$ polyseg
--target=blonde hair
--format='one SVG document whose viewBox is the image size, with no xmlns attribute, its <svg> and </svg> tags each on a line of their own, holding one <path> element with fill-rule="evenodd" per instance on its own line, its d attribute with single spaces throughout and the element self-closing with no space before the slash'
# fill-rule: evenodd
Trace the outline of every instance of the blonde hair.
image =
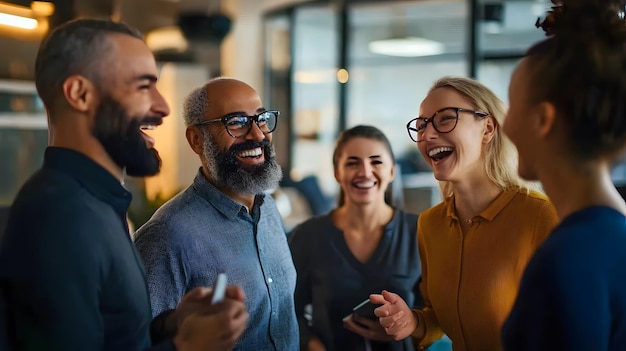
<svg viewBox="0 0 626 351">
<path fill-rule="evenodd" d="M 464 77 L 443 77 L 435 82 L 428 92 L 429 95 L 433 90 L 441 88 L 448 88 L 452 89 L 468 98 L 475 106 L 479 110 L 487 113 L 494 118 L 496 126 L 494 136 L 490 142 L 486 145 L 485 164 L 485 171 L 490 181 L 497 185 L 500 189 L 504 190 L 512 187 L 516 187 L 528 190 L 531 186 L 523 181 L 518 175 L 517 170 L 517 153 L 515 148 L 511 141 L 505 136 L 502 130 L 502 126 L 506 114 L 506 110 L 503 102 L 488 88 L 484 85 L 473 79 Z M 452 188 L 452 184 L 448 181 L 439 181 L 443 199 L 453 195 Z"/>
</svg>

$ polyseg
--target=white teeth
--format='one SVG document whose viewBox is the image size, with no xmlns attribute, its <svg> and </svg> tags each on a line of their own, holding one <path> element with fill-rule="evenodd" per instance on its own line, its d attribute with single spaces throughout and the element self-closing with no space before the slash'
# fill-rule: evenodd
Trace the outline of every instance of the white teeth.
<svg viewBox="0 0 626 351">
<path fill-rule="evenodd" d="M 261 148 L 255 148 L 255 149 L 243 151 L 238 154 L 239 157 L 255 157 L 260 156 L 262 152 Z"/>
<path fill-rule="evenodd" d="M 375 184 L 376 183 L 372 181 L 369 181 L 365 182 L 358 182 L 353 185 L 358 188 L 362 188 L 364 189 L 373 187 Z"/>
<path fill-rule="evenodd" d="M 143 124 L 145 125 L 141 125 L 140 128 L 142 130 L 152 130 L 156 129 L 157 126 L 152 124 Z"/>
<path fill-rule="evenodd" d="M 450 152 L 454 150 L 450 147 L 437 147 L 439 148 L 435 148 L 429 151 L 428 154 L 430 157 L 434 157 L 433 156 L 443 152 Z"/>
</svg>

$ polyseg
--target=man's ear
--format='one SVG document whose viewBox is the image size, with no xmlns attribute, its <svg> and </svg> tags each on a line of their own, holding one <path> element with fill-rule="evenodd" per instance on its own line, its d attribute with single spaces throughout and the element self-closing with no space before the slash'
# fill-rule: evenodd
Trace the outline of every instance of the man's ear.
<svg viewBox="0 0 626 351">
<path fill-rule="evenodd" d="M 539 118 L 536 119 L 536 123 L 535 127 L 537 131 L 540 138 L 544 138 L 551 133 L 554 127 L 556 120 L 556 109 L 553 103 L 547 102 L 541 102 L 538 107 L 538 112 Z"/>
<path fill-rule="evenodd" d="M 189 144 L 192 150 L 198 155 L 202 155 L 203 149 L 204 138 L 202 132 L 198 127 L 192 126 L 188 126 L 186 130 L 186 137 Z"/>
<path fill-rule="evenodd" d="M 98 105 L 98 96 L 96 88 L 92 82 L 85 77 L 80 75 L 74 75 L 65 79 L 62 85 L 62 91 L 65 99 L 70 107 L 81 112 L 86 112 Z"/>
<path fill-rule="evenodd" d="M 484 128 L 483 133 L 483 142 L 484 144 L 488 144 L 493 138 L 495 134 L 496 130 L 496 122 L 494 117 L 490 116 L 489 115 L 486 119 Z"/>
</svg>

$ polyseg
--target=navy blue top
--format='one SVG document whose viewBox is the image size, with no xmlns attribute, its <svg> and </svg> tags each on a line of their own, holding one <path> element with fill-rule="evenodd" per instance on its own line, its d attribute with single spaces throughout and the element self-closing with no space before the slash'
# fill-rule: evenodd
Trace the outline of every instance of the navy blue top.
<svg viewBox="0 0 626 351">
<path fill-rule="evenodd" d="M 306 345 L 312 336 L 317 336 L 326 346 L 328 351 L 352 351 L 367 350 L 366 343 L 362 337 L 344 328 L 342 319 L 352 313 L 352 308 L 367 298 L 373 293 L 379 293 L 384 289 L 399 294 L 410 307 L 418 307 L 422 302 L 418 282 L 421 275 L 420 262 L 417 244 L 417 215 L 396 210 L 392 220 L 386 227 L 380 242 L 371 258 L 362 264 L 351 252 L 344 238 L 343 232 L 333 224 L 329 214 L 313 218 L 294 228 L 289 240 L 298 275 L 295 299 L 301 334 L 301 349 L 306 350 Z M 369 347 L 374 350 L 414 350 L 410 337 L 402 341 L 384 344 L 373 342 Z M 312 303 L 312 325 L 309 327 L 305 314 L 305 307 Z"/>
<path fill-rule="evenodd" d="M 151 319 L 148 295 L 142 264 L 130 240 L 125 214 L 131 200 L 131 195 L 114 176 L 86 156 L 71 150 L 50 147 L 46 149 L 43 167 L 28 180 L 18 194 L 11 210 L 5 234 L 0 249 L 0 281 L 9 312 L 8 324 L 19 350 L 110 350 L 114 351 L 133 350 L 145 350 L 150 348 L 149 328 Z M 166 342 L 160 349 L 174 349 L 172 342 Z"/>
<path fill-rule="evenodd" d="M 502 334 L 504 350 L 569 350 L 626 350 L 626 218 L 620 213 L 610 208 L 597 206 L 587 208 L 566 217 L 540 248 L 529 263 L 522 279 L 518 296 L 513 309 L 503 328 Z"/>
<path fill-rule="evenodd" d="M 153 316 L 176 307 L 186 292 L 196 287 L 213 285 L 218 273 L 226 273 L 229 284 L 241 286 L 245 293 L 247 310 L 250 315 L 246 329 L 235 345 L 233 350 L 268 350 L 289 351 L 298 349 L 298 330 L 293 297 L 296 281 L 296 275 L 282 223 L 282 219 L 271 196 L 262 194 L 257 195 L 251 212 L 244 206 L 220 191 L 207 181 L 199 171 L 192 185 L 162 206 L 145 225 L 138 229 L 135 238 L 135 243 L 145 264 L 152 305 Z"/>
</svg>

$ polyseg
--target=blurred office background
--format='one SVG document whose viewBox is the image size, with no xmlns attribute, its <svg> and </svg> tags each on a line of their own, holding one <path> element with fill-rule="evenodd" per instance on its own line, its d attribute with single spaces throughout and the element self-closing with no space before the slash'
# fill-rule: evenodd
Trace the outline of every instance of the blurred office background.
<svg viewBox="0 0 626 351">
<path fill-rule="evenodd" d="M 283 186 L 275 193 L 288 228 L 312 215 L 327 211 L 333 204 L 338 189 L 333 178 L 331 157 L 335 138 L 342 129 L 359 124 L 371 124 L 383 130 L 392 142 L 401 172 L 393 187 L 402 207 L 418 212 L 439 201 L 439 190 L 426 165 L 406 133 L 405 124 L 418 113 L 420 102 L 435 79 L 445 75 L 473 76 L 490 87 L 505 101 L 511 72 L 530 44 L 543 38 L 543 32 L 533 26 L 538 16 L 543 16 L 551 4 L 549 0 L 419 0 L 415 1 L 335 0 L 320 1 L 260 0 L 74 0 L 39 1 L 14 0 L 0 5 L 0 77 L 0 207 L 6 209 L 13 199 L 18 188 L 41 163 L 47 137 L 45 111 L 34 90 L 33 64 L 39 42 L 48 29 L 70 19 L 80 17 L 111 17 L 140 28 L 159 61 L 160 75 L 159 87 L 171 106 L 172 114 L 153 134 L 165 163 L 161 175 L 144 180 L 134 179 L 128 185 L 135 194 L 130 217 L 139 226 L 158 205 L 189 184 L 200 164 L 187 145 L 181 113 L 182 100 L 189 91 L 214 76 L 224 75 L 242 79 L 258 89 L 267 107 L 281 110 L 281 118 L 274 136 L 279 162 L 286 171 Z M 26 20 L 21 29 L 6 21 L 7 15 L 20 16 Z"/>
</svg>

